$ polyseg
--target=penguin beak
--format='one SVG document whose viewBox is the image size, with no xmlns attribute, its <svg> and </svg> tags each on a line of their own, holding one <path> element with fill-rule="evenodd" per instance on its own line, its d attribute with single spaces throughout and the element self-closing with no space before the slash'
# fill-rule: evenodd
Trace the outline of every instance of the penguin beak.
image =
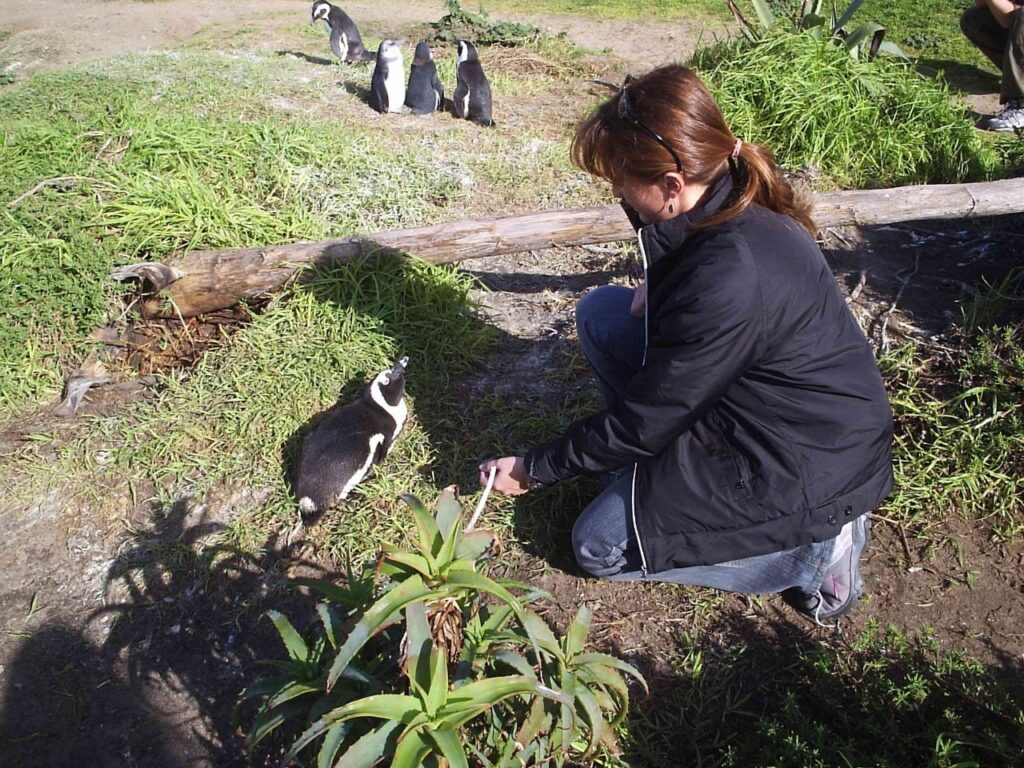
<svg viewBox="0 0 1024 768">
<path fill-rule="evenodd" d="M 390 375 L 392 379 L 403 375 L 408 363 L 409 358 L 406 356 L 398 360 L 390 372 Z"/>
</svg>

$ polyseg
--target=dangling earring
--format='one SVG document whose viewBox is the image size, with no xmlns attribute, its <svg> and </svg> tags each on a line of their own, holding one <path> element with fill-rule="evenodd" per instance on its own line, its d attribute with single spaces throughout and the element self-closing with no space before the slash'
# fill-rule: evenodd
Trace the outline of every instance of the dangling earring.
<svg viewBox="0 0 1024 768">
<path fill-rule="evenodd" d="M 670 203 L 668 207 L 668 208 L 670 214 L 674 213 L 674 208 L 673 204 Z"/>
</svg>

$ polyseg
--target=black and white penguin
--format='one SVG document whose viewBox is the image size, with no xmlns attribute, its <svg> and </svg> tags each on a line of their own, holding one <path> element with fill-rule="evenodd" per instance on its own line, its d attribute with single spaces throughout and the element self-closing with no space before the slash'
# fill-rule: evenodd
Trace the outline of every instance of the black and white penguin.
<svg viewBox="0 0 1024 768">
<path fill-rule="evenodd" d="M 380 372 L 366 388 L 359 400 L 332 408 L 314 429 L 307 434 L 302 444 L 295 477 L 295 488 L 301 518 L 304 523 L 315 522 L 330 506 L 347 497 L 356 485 L 364 479 L 373 464 L 383 459 L 403 428 L 407 415 L 407 407 L 404 400 L 407 357 L 403 357 L 390 369 Z"/>
<path fill-rule="evenodd" d="M 373 60 L 373 54 L 365 49 L 360 35 L 352 19 L 340 8 L 324 0 L 315 0 L 312 6 L 311 26 L 320 21 L 324 22 L 330 34 L 330 44 L 334 53 L 343 62 L 348 63 Z"/>
<path fill-rule="evenodd" d="M 409 107 L 414 114 L 426 114 L 439 110 L 443 102 L 444 88 L 437 74 L 437 69 L 429 46 L 426 41 L 422 41 L 416 47 L 406 94 L 405 105 Z"/>
<path fill-rule="evenodd" d="M 456 116 L 486 126 L 493 126 L 491 90 L 475 47 L 470 41 L 457 40 L 458 49 L 456 69 L 457 84 L 453 97 L 453 109 Z"/>
<path fill-rule="evenodd" d="M 368 102 L 371 107 L 381 113 L 402 111 L 405 99 L 405 83 L 403 58 L 399 41 L 387 39 L 381 42 L 377 52 L 377 62 L 372 75 Z"/>
</svg>

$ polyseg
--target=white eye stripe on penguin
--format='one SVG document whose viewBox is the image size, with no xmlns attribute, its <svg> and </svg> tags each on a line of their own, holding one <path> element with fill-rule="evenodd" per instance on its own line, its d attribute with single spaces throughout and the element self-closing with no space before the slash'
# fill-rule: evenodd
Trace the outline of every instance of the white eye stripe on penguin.
<svg viewBox="0 0 1024 768">
<path fill-rule="evenodd" d="M 352 19 L 339 7 L 332 4 L 326 0 L 315 0 L 312 7 L 310 24 L 314 25 L 318 21 L 324 21 L 330 34 L 330 43 L 332 50 L 341 61 L 348 63 L 372 60 L 373 54 L 366 50 L 356 26 Z"/>
<path fill-rule="evenodd" d="M 313 523 L 332 505 L 345 498 L 367 475 L 374 463 L 381 461 L 399 435 L 407 419 L 407 408 L 404 398 L 407 357 L 403 357 L 390 369 L 380 372 L 365 389 L 358 401 L 332 407 L 303 440 L 296 469 L 294 487 L 303 523 Z"/>
<path fill-rule="evenodd" d="M 493 126 L 491 88 L 480 61 L 476 47 L 470 41 L 458 40 L 458 49 L 456 65 L 456 75 L 457 83 L 453 98 L 453 110 L 456 116 L 484 126 Z"/>
</svg>

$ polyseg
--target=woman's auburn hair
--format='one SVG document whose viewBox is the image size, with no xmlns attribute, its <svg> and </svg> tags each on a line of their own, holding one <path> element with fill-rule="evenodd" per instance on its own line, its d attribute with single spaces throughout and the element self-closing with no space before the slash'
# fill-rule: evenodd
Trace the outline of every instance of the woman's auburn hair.
<svg viewBox="0 0 1024 768">
<path fill-rule="evenodd" d="M 629 108 L 634 118 L 661 136 L 679 154 L 684 180 L 709 185 L 729 163 L 737 140 L 729 128 L 717 103 L 704 84 L 691 69 L 681 65 L 665 65 L 628 83 Z M 628 180 L 654 183 L 666 173 L 677 171 L 676 162 L 666 148 L 618 114 L 622 89 L 599 107 L 579 127 L 572 141 L 571 158 L 577 166 L 614 184 Z M 816 228 L 810 216 L 811 202 L 802 195 L 797 195 L 776 164 L 770 149 L 743 141 L 736 163 L 741 181 L 741 190 L 728 206 L 697 226 L 708 227 L 727 221 L 740 213 L 752 202 L 793 218 L 814 236 Z"/>
</svg>

